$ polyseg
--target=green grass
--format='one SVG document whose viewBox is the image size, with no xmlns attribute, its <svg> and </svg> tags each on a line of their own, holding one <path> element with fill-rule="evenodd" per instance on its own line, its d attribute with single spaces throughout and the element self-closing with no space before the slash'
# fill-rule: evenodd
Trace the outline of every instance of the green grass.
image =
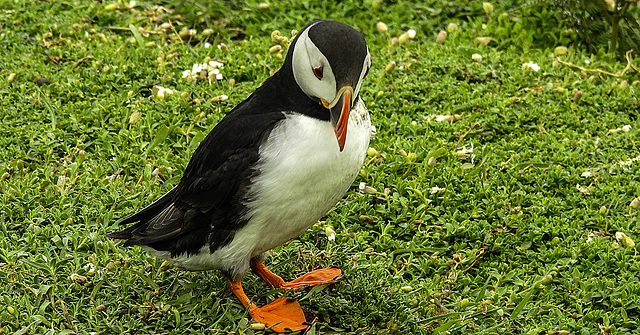
<svg viewBox="0 0 640 335">
<path fill-rule="evenodd" d="M 264 10 L 255 3 L 166 2 L 169 13 L 143 0 L 133 8 L 96 2 L 63 0 L 0 3 L 0 333 L 31 334 L 138 333 L 177 334 L 214 332 L 252 334 L 246 314 L 217 272 L 192 273 L 166 267 L 138 248 L 126 248 L 104 236 L 117 228 L 117 219 L 137 211 L 175 185 L 200 140 L 228 112 L 283 63 L 281 57 L 269 51 L 273 29 L 286 35 L 315 18 L 334 18 L 358 28 L 367 39 L 374 64 L 361 93 L 370 110 L 377 133 L 370 144 L 381 156 L 371 155 L 345 199 L 306 235 L 273 251 L 267 265 L 288 280 L 312 268 L 340 266 L 346 278 L 338 284 L 295 294 L 304 308 L 318 317 L 308 334 L 469 334 L 544 334 L 559 330 L 577 334 L 632 334 L 640 325 L 640 257 L 635 250 L 621 246 L 612 235 L 619 231 L 640 242 L 639 212 L 628 206 L 640 193 L 640 137 L 638 72 L 630 67 L 621 78 L 558 64 L 549 41 L 570 42 L 561 26 L 539 39 L 512 13 L 485 16 L 481 2 L 365 2 L 273 2 Z M 619 74 L 626 66 L 602 52 L 589 55 L 570 44 L 569 52 L 560 61 Z M 222 82 L 181 80 L 182 72 L 208 58 L 224 61 Z M 243 282 L 248 295 L 262 305 L 285 293 L 268 287 L 250 273 Z M 390 44 L 390 38 L 415 28 L 417 37 L 403 45 Z M 435 44 L 436 34 L 452 22 L 459 24 L 443 44 Z M 154 100 L 151 89 L 156 84 L 178 93 Z M 460 114 L 458 122 L 438 122 L 433 115 Z M 176 39 L 183 27 L 196 30 L 188 40 Z M 479 35 L 495 38 L 487 47 L 474 43 Z M 523 70 L 522 64 L 531 61 L 542 67 L 539 72 Z M 377 191 L 364 194 L 357 189 L 362 181 Z M 388 24 L 388 34 L 375 31 L 377 21 Z M 334 228 L 337 239 L 328 241 L 325 228 Z M 53 84 L 37 86 L 36 78 L 47 78 Z M 226 102 L 211 102 L 213 96 L 228 95 Z M 398 64 L 389 74 L 383 69 L 393 60 Z M 584 93 L 581 100 L 574 102 L 574 89 Z M 228 53 L 216 48 L 220 41 L 228 45 Z M 173 28 L 162 31 L 161 24 L 170 22 Z M 132 27 L 152 32 L 132 34 Z M 630 131 L 610 131 L 630 124 Z M 472 54 L 483 55 L 480 62 L 472 61 Z"/>
</svg>

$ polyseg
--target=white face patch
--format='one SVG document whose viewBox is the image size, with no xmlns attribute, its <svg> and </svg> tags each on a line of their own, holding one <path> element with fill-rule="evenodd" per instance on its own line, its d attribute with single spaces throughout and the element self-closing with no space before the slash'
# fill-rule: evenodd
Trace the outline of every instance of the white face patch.
<svg viewBox="0 0 640 335">
<path fill-rule="evenodd" d="M 333 101 L 336 95 L 336 81 L 329 62 L 319 49 L 308 36 L 308 31 L 314 25 L 311 25 L 301 33 L 294 46 L 292 61 L 293 67 L 293 74 L 297 84 L 307 96 L 328 101 Z M 322 79 L 318 78 L 314 72 L 314 68 L 322 70 Z"/>
</svg>

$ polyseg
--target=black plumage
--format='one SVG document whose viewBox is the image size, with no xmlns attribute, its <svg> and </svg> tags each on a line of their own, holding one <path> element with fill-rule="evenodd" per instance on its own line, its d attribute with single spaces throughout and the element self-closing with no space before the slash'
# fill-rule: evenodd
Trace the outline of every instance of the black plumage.
<svg viewBox="0 0 640 335">
<path fill-rule="evenodd" d="M 109 237 L 127 240 L 125 245 L 147 245 L 159 251 L 170 251 L 172 256 L 197 253 L 203 244 L 208 243 L 212 252 L 225 245 L 232 239 L 234 231 L 241 228 L 246 222 L 240 218 L 244 210 L 242 205 L 249 180 L 260 172 L 252 169 L 259 157 L 258 152 L 259 147 L 276 124 L 285 118 L 278 103 L 279 88 L 277 75 L 267 81 L 247 99 L 226 115 L 201 143 L 194 153 L 179 184 L 159 199 L 139 212 L 121 221 L 120 224 L 138 223 L 124 230 L 108 234 Z"/>
</svg>

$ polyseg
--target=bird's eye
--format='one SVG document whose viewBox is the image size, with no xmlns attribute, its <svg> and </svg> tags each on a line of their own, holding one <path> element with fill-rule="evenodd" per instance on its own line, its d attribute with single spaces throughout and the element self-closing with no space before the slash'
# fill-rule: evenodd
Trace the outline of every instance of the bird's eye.
<svg viewBox="0 0 640 335">
<path fill-rule="evenodd" d="M 363 77 L 363 79 L 366 78 L 369 73 L 370 67 L 368 67 Z"/>
<path fill-rule="evenodd" d="M 313 71 L 314 75 L 320 80 L 323 78 L 323 72 L 322 67 L 316 67 L 318 68 L 314 68 Z"/>
</svg>

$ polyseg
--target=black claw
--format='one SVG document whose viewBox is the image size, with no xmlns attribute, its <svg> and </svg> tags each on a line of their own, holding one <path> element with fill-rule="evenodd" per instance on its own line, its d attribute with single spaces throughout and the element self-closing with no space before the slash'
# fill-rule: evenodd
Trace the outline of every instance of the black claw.
<svg viewBox="0 0 640 335">
<path fill-rule="evenodd" d="M 293 330 L 291 328 L 285 327 L 283 330 L 287 332 L 293 332 Z"/>
</svg>

